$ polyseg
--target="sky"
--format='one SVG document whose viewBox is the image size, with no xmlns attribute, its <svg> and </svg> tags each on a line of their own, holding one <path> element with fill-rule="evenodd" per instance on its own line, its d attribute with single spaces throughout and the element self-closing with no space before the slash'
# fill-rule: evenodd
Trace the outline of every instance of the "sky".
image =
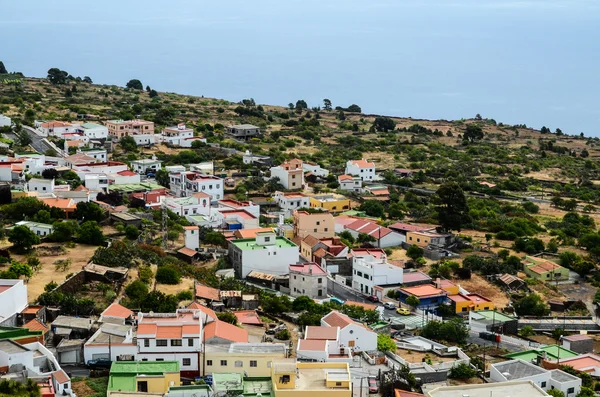
<svg viewBox="0 0 600 397">
<path fill-rule="evenodd" d="M 252 97 L 257 103 L 285 105 L 303 98 L 311 106 L 320 106 L 325 97 L 341 107 L 356 103 L 367 113 L 430 119 L 456 119 L 474 117 L 477 113 L 500 122 L 563 130 L 567 133 L 600 136 L 600 76 L 600 5 L 598 1 L 576 0 L 515 1 L 511 0 L 367 0 L 286 0 L 221 0 L 216 2 L 201 0 L 141 0 L 89 2 L 70 0 L 48 1 L 30 0 L 26 2 L 4 1 L 0 15 L 0 58 L 9 70 L 43 78 L 50 67 L 58 67 L 76 76 L 90 76 L 96 83 L 124 85 L 132 77 L 157 90 L 221 98 L 234 101 Z"/>
</svg>

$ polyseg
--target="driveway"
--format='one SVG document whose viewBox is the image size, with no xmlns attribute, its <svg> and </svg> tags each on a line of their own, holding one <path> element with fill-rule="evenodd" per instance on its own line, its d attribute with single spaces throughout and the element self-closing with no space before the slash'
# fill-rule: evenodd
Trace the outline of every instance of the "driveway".
<svg viewBox="0 0 600 397">
<path fill-rule="evenodd" d="M 596 319 L 595 307 L 594 309 L 593 300 L 594 296 L 597 289 L 590 284 L 586 282 L 581 282 L 581 281 L 577 284 L 559 284 L 558 289 L 569 298 L 583 301 L 591 314 Z"/>
</svg>

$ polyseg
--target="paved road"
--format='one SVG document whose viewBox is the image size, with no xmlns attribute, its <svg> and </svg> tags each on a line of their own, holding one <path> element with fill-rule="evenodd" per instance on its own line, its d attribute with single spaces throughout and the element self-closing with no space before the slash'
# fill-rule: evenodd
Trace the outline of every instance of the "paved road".
<svg viewBox="0 0 600 397">
<path fill-rule="evenodd" d="M 44 141 L 44 137 L 39 136 L 34 130 L 33 128 L 27 126 L 23 126 L 23 131 L 27 132 L 30 137 L 32 141 L 31 146 L 38 152 L 43 154 L 48 150 L 53 148 Z"/>
<path fill-rule="evenodd" d="M 495 346 L 497 343 L 487 340 L 483 339 L 478 336 L 478 332 L 473 332 L 471 331 L 468 338 L 466 342 L 476 344 L 482 346 Z M 507 350 L 511 352 L 518 352 L 522 351 L 527 350 L 525 347 L 503 342 L 500 342 L 499 347 Z"/>
<path fill-rule="evenodd" d="M 87 367 L 83 365 L 73 366 L 64 366 L 63 364 L 62 368 L 72 377 L 89 377 L 90 373 L 90 371 Z"/>
</svg>

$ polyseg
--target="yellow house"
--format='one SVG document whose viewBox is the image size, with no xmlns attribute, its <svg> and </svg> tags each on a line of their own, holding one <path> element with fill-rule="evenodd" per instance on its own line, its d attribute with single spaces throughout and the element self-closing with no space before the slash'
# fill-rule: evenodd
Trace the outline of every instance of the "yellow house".
<svg viewBox="0 0 600 397">
<path fill-rule="evenodd" d="M 450 295 L 448 297 L 452 306 L 457 314 L 472 311 L 491 310 L 495 310 L 495 304 L 490 300 L 478 294 L 470 294 L 466 295 L 460 294 Z"/>
<path fill-rule="evenodd" d="M 339 362 L 325 362 L 311 363 L 297 362 L 293 359 L 286 359 L 274 361 L 271 369 L 272 371 L 273 392 L 275 397 L 298 397 L 302 396 L 309 397 L 320 396 L 343 397 L 350 397 L 352 394 L 352 388 L 351 377 L 348 364 Z"/>
<path fill-rule="evenodd" d="M 309 234 L 318 239 L 325 238 L 331 238 L 335 236 L 335 221 L 333 215 L 325 212 L 321 213 L 309 213 L 305 211 L 293 211 L 294 237 L 306 238 Z"/>
<path fill-rule="evenodd" d="M 286 359 L 286 346 L 282 343 L 233 343 L 229 346 L 219 345 L 206 345 L 206 360 L 204 374 L 225 373 L 239 373 L 248 377 L 271 377 L 271 368 L 273 360 Z"/>
<path fill-rule="evenodd" d="M 406 243 L 417 246 L 423 248 L 431 244 L 441 246 L 445 246 L 446 236 L 438 233 L 425 231 L 410 231 L 406 233 Z"/>
<path fill-rule="evenodd" d="M 351 209 L 351 201 L 344 196 L 337 194 L 322 194 L 310 196 L 310 207 L 323 209 L 329 212 L 336 213 L 346 211 Z"/>
<path fill-rule="evenodd" d="M 112 393 L 128 392 L 155 393 L 166 394 L 171 386 L 181 386 L 180 375 L 179 361 L 119 361 L 112 363 L 108 386 L 108 396 Z"/>
</svg>

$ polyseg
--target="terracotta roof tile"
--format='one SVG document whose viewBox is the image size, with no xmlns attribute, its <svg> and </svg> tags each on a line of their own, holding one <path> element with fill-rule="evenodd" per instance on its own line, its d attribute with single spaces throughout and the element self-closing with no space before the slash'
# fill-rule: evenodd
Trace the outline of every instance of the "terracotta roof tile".
<svg viewBox="0 0 600 397">
<path fill-rule="evenodd" d="M 298 350 L 313 351 L 325 351 L 326 349 L 327 344 L 327 340 L 306 339 L 302 339 L 298 341 Z"/>
<path fill-rule="evenodd" d="M 249 310 L 245 311 L 239 311 L 233 312 L 237 319 L 240 324 L 257 325 L 262 325 L 263 323 L 257 313 L 253 310 Z"/>
<path fill-rule="evenodd" d="M 41 331 L 45 333 L 49 330 L 48 327 L 36 319 L 33 319 L 23 325 L 23 328 L 27 328 L 31 331 Z"/>
<path fill-rule="evenodd" d="M 307 326 L 305 334 L 305 339 L 326 340 L 336 340 L 339 328 L 337 327 L 315 326 Z"/>
<path fill-rule="evenodd" d="M 319 243 L 320 242 L 318 239 L 311 235 L 307 235 L 302 241 L 311 247 L 312 247 Z"/>
<path fill-rule="evenodd" d="M 236 237 L 241 239 L 252 238 L 256 238 L 257 233 L 264 232 L 273 232 L 273 228 L 256 228 L 252 229 L 246 229 L 236 230 L 234 233 Z"/>
<path fill-rule="evenodd" d="M 138 335 L 156 335 L 157 331 L 157 325 L 155 324 L 149 324 L 141 323 L 143 324 L 139 324 L 137 332 Z"/>
<path fill-rule="evenodd" d="M 245 330 L 234 325 L 218 320 L 210 323 L 205 326 L 205 334 L 204 339 L 208 341 L 209 340 L 214 337 L 216 337 L 227 340 L 233 342 L 248 342 L 248 332 Z"/>
<path fill-rule="evenodd" d="M 112 317 L 121 318 L 125 319 L 128 318 L 134 314 L 133 311 L 132 311 L 128 309 L 116 302 L 113 302 L 103 313 L 102 311 L 102 316 L 107 317 Z"/>
<path fill-rule="evenodd" d="M 342 329 L 351 324 L 357 324 L 356 322 L 346 315 L 334 310 L 327 315 L 322 319 L 325 323 L 332 327 L 339 327 Z"/>
<path fill-rule="evenodd" d="M 374 168 L 375 166 L 376 165 L 372 162 L 368 162 L 367 160 L 363 159 L 359 160 L 352 160 L 352 164 L 360 168 Z"/>
<path fill-rule="evenodd" d="M 61 369 L 61 370 L 53 372 L 52 375 L 57 382 L 57 383 L 62 384 L 63 384 L 70 381 L 70 379 L 65 372 Z"/>
<path fill-rule="evenodd" d="M 162 325 L 157 327 L 156 338 L 177 339 L 181 339 L 182 335 L 182 326 L 164 326 Z"/>
<path fill-rule="evenodd" d="M 195 289 L 195 294 L 197 298 L 201 298 L 210 300 L 215 301 L 220 301 L 219 290 L 217 289 L 202 285 L 203 284 L 196 284 Z"/>
</svg>

